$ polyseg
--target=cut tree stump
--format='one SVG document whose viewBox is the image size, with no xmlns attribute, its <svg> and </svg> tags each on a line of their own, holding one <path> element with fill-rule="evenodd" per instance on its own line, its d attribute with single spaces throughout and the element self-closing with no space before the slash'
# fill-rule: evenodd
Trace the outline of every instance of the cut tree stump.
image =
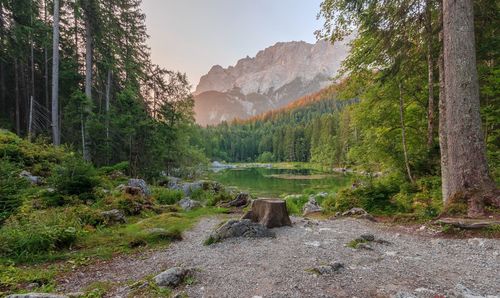
<svg viewBox="0 0 500 298">
<path fill-rule="evenodd" d="M 286 202 L 284 200 L 272 199 L 258 199 L 253 202 L 251 211 L 248 211 L 241 219 L 249 219 L 253 221 L 253 222 L 257 222 L 269 228 L 279 227 L 284 226 L 292 226 L 288 213 L 286 206 Z"/>
<path fill-rule="evenodd" d="M 445 225 L 449 225 L 463 229 L 478 229 L 491 227 L 496 225 L 500 225 L 500 220 L 490 219 L 486 219 L 480 220 L 482 219 L 459 218 L 443 218 L 436 221 L 434 221 L 438 224 Z"/>
</svg>

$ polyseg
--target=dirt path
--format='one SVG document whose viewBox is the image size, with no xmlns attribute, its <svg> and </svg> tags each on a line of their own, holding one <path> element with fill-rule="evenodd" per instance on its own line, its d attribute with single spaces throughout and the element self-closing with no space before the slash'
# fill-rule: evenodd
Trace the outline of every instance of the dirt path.
<svg viewBox="0 0 500 298">
<path fill-rule="evenodd" d="M 350 219 L 330 220 L 316 222 L 295 218 L 293 227 L 274 229 L 277 235 L 275 239 L 233 239 L 210 246 L 203 246 L 202 242 L 219 222 L 221 218 L 208 218 L 202 220 L 194 229 L 186 233 L 183 241 L 175 243 L 168 249 L 131 256 L 125 256 L 83 268 L 69 274 L 59 287 L 66 292 L 78 291 L 96 281 L 104 281 L 116 283 L 109 297 L 126 297 L 129 292 L 127 282 L 140 280 L 148 275 L 156 274 L 170 267 L 179 265 L 197 268 L 195 283 L 182 289 L 191 297 L 370 297 L 389 297 L 397 294 L 401 297 L 437 297 L 439 293 L 457 297 L 468 292 L 466 287 L 476 295 L 500 295 L 500 240 L 486 239 L 471 239 L 465 240 L 443 239 L 404 233 L 399 234 L 383 225 L 361 220 Z M 373 250 L 352 249 L 345 244 L 364 233 L 371 233 L 377 238 L 391 242 L 391 244 L 371 244 Z M 345 265 L 345 269 L 331 275 L 316 276 L 306 269 L 340 260 Z"/>
</svg>

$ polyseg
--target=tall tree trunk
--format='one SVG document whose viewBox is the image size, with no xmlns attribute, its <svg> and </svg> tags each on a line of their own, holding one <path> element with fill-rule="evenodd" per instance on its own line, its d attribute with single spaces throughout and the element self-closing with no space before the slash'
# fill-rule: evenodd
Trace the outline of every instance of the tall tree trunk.
<svg viewBox="0 0 500 298">
<path fill-rule="evenodd" d="M 49 77 L 48 72 L 49 74 L 48 57 L 48 49 L 46 45 L 44 48 L 44 73 L 45 93 L 45 106 L 49 111 Z M 47 17 L 48 13 L 47 6 L 47 0 L 45 0 L 44 3 L 44 18 L 45 24 L 48 24 L 48 20 Z"/>
<path fill-rule="evenodd" d="M 17 59 L 15 59 L 14 62 L 15 82 L 15 114 L 16 132 L 19 136 L 21 133 L 21 129 L 20 108 L 20 101 L 19 80 L 19 69 Z"/>
<path fill-rule="evenodd" d="M 106 126 L 106 136 L 107 158 L 107 163 L 109 164 L 111 152 L 110 147 L 110 137 L 109 133 L 110 117 L 110 100 L 111 94 L 112 74 L 112 70 L 108 69 L 107 79 L 106 90 L 105 104 Z"/>
<path fill-rule="evenodd" d="M 85 15 L 86 44 L 86 54 L 85 89 L 85 94 L 89 102 L 93 101 L 92 100 L 92 54 L 93 47 L 92 42 L 91 9 L 91 5 L 90 0 L 86 0 Z M 90 110 L 89 104 L 85 104 L 84 108 L 83 127 L 82 141 L 83 145 L 83 156 L 86 161 L 90 161 L 91 160 L 89 144 L 90 140 L 88 132 L 88 117 L 91 111 Z"/>
<path fill-rule="evenodd" d="M 489 174 L 485 147 L 481 125 L 478 76 L 476 66 L 473 5 L 473 0 L 444 0 L 443 14 L 444 34 L 444 59 L 445 81 L 446 111 L 446 124 L 448 160 L 449 186 L 446 202 L 453 202 L 457 200 L 466 200 L 468 204 L 468 216 L 478 216 L 484 214 L 484 204 L 491 204 L 500 207 L 500 197 L 499 192 Z"/>
<path fill-rule="evenodd" d="M 52 81 L 52 126 L 53 144 L 56 146 L 60 145 L 60 139 L 59 116 L 59 104 L 58 100 L 59 88 L 59 0 L 54 0 L 54 10 L 53 33 L 53 52 Z"/>
<path fill-rule="evenodd" d="M 439 39 L 440 45 L 439 62 L 439 139 L 440 147 L 441 163 L 442 197 L 445 203 L 449 195 L 449 188 L 448 183 L 449 179 L 448 166 L 447 135 L 446 120 L 446 107 L 445 84 L 444 58 L 443 31 L 443 5 L 442 0 L 440 2 L 440 10 L 439 21 L 441 28 L 440 27 Z"/>
<path fill-rule="evenodd" d="M 0 60 L 0 102 L 2 107 L 2 111 L 6 116 L 8 113 L 6 98 L 5 74 L 4 64 L 4 61 L 1 57 Z M 0 2 L 0 40 L 4 40 L 4 24 L 3 7 L 3 3 Z M 5 55 L 3 51 L 0 54 Z"/>
<path fill-rule="evenodd" d="M 435 115 L 434 92 L 434 60 L 432 52 L 432 45 L 433 41 L 432 38 L 433 34 L 432 25 L 432 0 L 426 0 L 426 10 L 425 19 L 427 51 L 428 77 L 428 124 L 427 143 L 427 147 L 429 150 L 433 147 L 434 141 L 434 127 Z"/>
<path fill-rule="evenodd" d="M 402 140 L 402 144 L 404 156 L 405 165 L 408 177 L 411 183 L 413 184 L 414 182 L 413 176 L 412 176 L 410 167 L 407 149 L 406 136 L 406 130 L 404 114 L 404 103 L 402 91 L 402 84 L 403 83 L 399 82 L 399 104 L 400 120 L 401 128 Z"/>
</svg>

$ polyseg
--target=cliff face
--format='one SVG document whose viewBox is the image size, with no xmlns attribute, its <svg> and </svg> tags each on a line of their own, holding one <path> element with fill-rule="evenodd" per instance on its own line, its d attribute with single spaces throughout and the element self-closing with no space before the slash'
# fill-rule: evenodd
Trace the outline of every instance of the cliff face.
<svg viewBox="0 0 500 298">
<path fill-rule="evenodd" d="M 343 59 L 347 56 L 348 48 L 344 43 L 331 44 L 325 41 L 320 41 L 315 44 L 295 42 L 281 42 L 261 51 L 253 58 L 247 57 L 238 61 L 236 65 L 225 68 L 218 65 L 212 67 L 210 71 L 201 78 L 195 92 L 195 110 L 197 122 L 202 125 L 209 125 L 238 118 L 244 119 L 272 109 L 281 107 L 300 97 L 317 91 L 331 84 L 331 78 L 336 75 Z"/>
</svg>

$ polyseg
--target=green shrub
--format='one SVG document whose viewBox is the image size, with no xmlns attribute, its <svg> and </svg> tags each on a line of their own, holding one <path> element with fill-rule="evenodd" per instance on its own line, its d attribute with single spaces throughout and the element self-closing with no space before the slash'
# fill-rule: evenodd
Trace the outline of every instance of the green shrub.
<svg viewBox="0 0 500 298">
<path fill-rule="evenodd" d="M 108 175 L 113 173 L 117 171 L 123 172 L 127 172 L 129 168 L 129 164 L 128 161 L 124 161 L 116 164 L 115 165 L 107 166 L 100 167 L 98 170 L 100 174 Z"/>
<path fill-rule="evenodd" d="M 77 195 L 83 200 L 90 199 L 94 199 L 93 192 L 95 187 L 99 186 L 99 179 L 96 171 L 92 165 L 77 157 L 73 156 L 65 160 L 61 165 L 56 167 L 50 181 L 58 192 L 64 195 Z"/>
<path fill-rule="evenodd" d="M 22 198 L 21 194 L 23 190 L 28 186 L 28 182 L 24 179 L 19 177 L 19 170 L 11 163 L 5 160 L 0 160 L 0 224 L 12 214 L 13 214 L 22 203 Z"/>
<path fill-rule="evenodd" d="M 0 230 L 0 255 L 20 259 L 27 260 L 34 256 L 40 255 L 47 252 L 68 248 L 74 243 L 81 232 L 81 224 L 78 218 L 69 210 L 59 208 L 49 209 L 50 210 L 36 211 L 31 213 L 10 218 Z"/>
<path fill-rule="evenodd" d="M 214 199 L 214 193 L 210 191 L 206 191 L 202 189 L 197 189 L 191 192 L 191 199 L 203 202 L 206 202 Z"/>
<path fill-rule="evenodd" d="M 161 187 L 154 187 L 152 193 L 153 191 L 153 196 L 159 204 L 172 205 L 176 203 L 181 200 L 184 196 L 184 195 L 183 191 L 179 190 L 172 190 L 167 188 Z"/>
<path fill-rule="evenodd" d="M 140 196 L 134 196 L 126 194 L 121 194 L 114 203 L 117 205 L 116 207 L 121 210 L 127 215 L 140 215 L 143 211 L 152 209 L 153 205 L 152 201 L 146 197 Z"/>
<path fill-rule="evenodd" d="M 227 202 L 233 199 L 233 196 L 229 193 L 225 191 L 222 191 L 214 194 L 206 200 L 206 205 L 209 206 L 215 206 L 221 202 Z"/>
<path fill-rule="evenodd" d="M 301 195 L 299 196 L 289 196 L 285 197 L 286 206 L 289 214 L 294 214 L 298 215 L 302 214 L 302 211 L 303 207 L 308 200 L 308 196 L 306 195 Z"/>
<path fill-rule="evenodd" d="M 257 162 L 264 163 L 269 163 L 275 161 L 275 159 L 274 155 L 270 152 L 266 152 L 268 151 L 264 152 L 257 158 Z"/>
</svg>

